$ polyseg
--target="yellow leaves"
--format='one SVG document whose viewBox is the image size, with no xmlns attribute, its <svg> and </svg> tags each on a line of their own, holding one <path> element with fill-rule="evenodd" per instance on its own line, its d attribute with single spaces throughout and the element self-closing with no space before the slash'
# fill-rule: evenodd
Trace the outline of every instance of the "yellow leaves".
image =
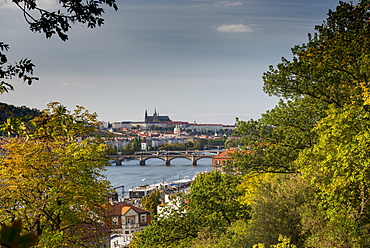
<svg viewBox="0 0 370 248">
<path fill-rule="evenodd" d="M 239 189 L 245 191 L 244 195 L 240 197 L 240 201 L 244 204 L 248 205 L 252 205 L 258 195 L 257 194 L 259 187 L 260 187 L 266 183 L 270 182 L 277 176 L 271 173 L 248 173 L 250 174 L 246 174 L 243 178 L 243 182 L 238 186 Z"/>
<path fill-rule="evenodd" d="M 316 56 L 312 53 L 308 53 L 307 52 L 306 57 L 313 57 Z"/>
<path fill-rule="evenodd" d="M 370 105 L 370 90 L 367 83 L 363 82 L 361 82 L 359 87 L 363 90 L 362 97 L 362 98 L 364 101 L 364 105 Z"/>
</svg>

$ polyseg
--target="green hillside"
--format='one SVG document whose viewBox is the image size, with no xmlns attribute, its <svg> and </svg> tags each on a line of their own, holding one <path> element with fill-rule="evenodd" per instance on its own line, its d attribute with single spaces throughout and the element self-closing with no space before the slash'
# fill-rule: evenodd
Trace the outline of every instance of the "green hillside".
<svg viewBox="0 0 370 248">
<path fill-rule="evenodd" d="M 31 119 L 31 118 L 39 115 L 40 113 L 40 111 L 34 108 L 32 109 L 28 107 L 24 106 L 19 107 L 17 106 L 11 105 L 4 103 L 0 102 L 0 122 L 3 121 L 4 121 L 9 118 L 12 118 L 21 117 L 25 119 Z"/>
</svg>

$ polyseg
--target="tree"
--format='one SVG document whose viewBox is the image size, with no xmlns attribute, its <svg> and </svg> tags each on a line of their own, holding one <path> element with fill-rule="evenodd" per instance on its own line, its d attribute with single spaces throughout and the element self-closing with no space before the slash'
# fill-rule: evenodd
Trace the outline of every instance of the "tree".
<svg viewBox="0 0 370 248">
<path fill-rule="evenodd" d="M 141 149 L 141 141 L 139 137 L 135 137 L 131 142 L 122 149 L 123 154 L 130 155 L 134 154 L 136 151 L 140 151 Z"/>
<path fill-rule="evenodd" d="M 311 131 L 312 127 L 324 116 L 327 105 L 312 98 L 304 98 L 286 101 L 281 100 L 275 108 L 263 114 L 261 120 L 238 121 L 235 136 L 241 136 L 240 144 L 244 144 L 241 151 L 236 151 L 233 155 L 236 161 L 231 165 L 246 173 L 252 172 L 295 173 L 299 172 L 299 168 L 293 163 L 297 158 L 300 151 L 312 146 L 315 142 L 316 134 Z"/>
<path fill-rule="evenodd" d="M 159 190 L 156 190 L 147 196 L 145 196 L 141 199 L 141 203 L 143 207 L 143 208 L 151 213 L 151 216 L 155 217 L 158 213 L 157 208 L 160 203 L 160 198 L 159 200 L 160 194 Z"/>
<path fill-rule="evenodd" d="M 104 179 L 102 172 L 108 163 L 105 157 L 106 147 L 99 139 L 91 136 L 96 124 L 96 114 L 91 114 L 79 105 L 72 115 L 64 106 L 57 103 L 51 103 L 41 115 L 22 125 L 22 129 L 12 128 L 11 132 L 17 133 L 19 137 L 9 139 L 2 146 L 3 155 L 0 159 L 1 163 L 0 170 L 0 222 L 5 224 L 17 219 L 22 219 L 25 231 L 33 232 L 39 236 L 39 247 L 73 247 L 85 244 L 90 241 L 87 233 L 94 233 L 93 237 L 98 235 L 104 220 L 104 206 L 110 192 L 110 183 Z"/>
<path fill-rule="evenodd" d="M 209 226 L 216 228 L 222 228 L 229 225 L 233 222 L 239 219 L 245 219 L 249 217 L 249 208 L 239 201 L 239 197 L 244 193 L 237 187 L 240 183 L 240 177 L 233 175 L 224 174 L 215 170 L 209 173 L 205 173 L 198 175 L 191 185 L 191 190 L 189 196 L 189 210 L 199 214 L 201 218 L 198 220 Z"/>
<path fill-rule="evenodd" d="M 360 101 L 361 92 L 360 83 L 369 84 L 369 50 L 370 46 L 369 25 L 369 0 L 363 0 L 357 5 L 349 3 L 340 2 L 335 11 L 329 11 L 327 20 L 321 25 L 316 26 L 315 29 L 318 33 L 309 36 L 309 40 L 307 44 L 296 46 L 292 49 L 293 59 L 291 62 L 284 58 L 282 59 L 282 63 L 278 64 L 276 69 L 270 65 L 270 70 L 263 75 L 264 83 L 264 91 L 270 95 L 275 95 L 279 97 L 290 98 L 294 96 L 308 96 L 330 104 L 340 107 L 347 103 L 354 101 Z"/>
<path fill-rule="evenodd" d="M 334 108 L 330 109 L 328 116 L 321 121 L 319 125 L 315 128 L 319 136 L 318 143 L 313 147 L 301 153 L 298 162 L 302 168 L 304 177 L 317 189 L 317 199 L 321 208 L 320 215 L 324 217 L 325 222 L 319 222 L 315 225 L 310 226 L 312 234 L 308 244 L 323 247 L 328 247 L 327 244 L 331 247 L 366 247 L 370 245 L 369 233 L 370 219 L 370 207 L 369 203 L 370 195 L 370 170 L 369 166 L 370 158 L 368 149 L 369 145 L 370 129 L 370 124 L 369 120 L 370 114 L 363 106 L 355 106 L 351 105 L 338 109 Z M 316 215 L 311 215 L 311 220 Z"/>
<path fill-rule="evenodd" d="M 220 173 L 215 171 L 198 175 L 196 179 L 191 185 L 190 193 L 187 195 L 181 195 L 176 199 L 186 204 L 176 204 L 177 207 L 171 207 L 167 208 L 167 212 L 156 220 L 152 222 L 150 226 L 141 232 L 136 234 L 131 247 L 188 247 L 199 239 L 198 237 L 206 234 L 212 237 L 218 237 L 222 233 L 234 222 L 245 219 L 249 217 L 249 208 L 238 200 L 238 196 L 242 195 L 242 191 L 236 186 L 240 183 L 240 178 Z"/>
<path fill-rule="evenodd" d="M 290 239 L 291 243 L 302 248 L 308 234 L 303 232 L 302 223 L 302 217 L 301 208 L 311 201 L 313 194 L 313 190 L 309 184 L 298 175 L 286 174 L 273 174 L 263 173 L 265 174 L 246 175 L 244 185 L 250 189 L 245 191 L 249 193 L 252 216 L 248 224 L 246 231 L 248 237 L 249 247 L 255 244 L 260 243 L 269 246 L 277 243 L 281 235 Z M 250 188 L 254 189 L 251 192 Z"/>
<path fill-rule="evenodd" d="M 59 10 L 49 10 L 40 8 L 36 0 L 13 0 L 12 2 L 22 11 L 26 22 L 29 24 L 29 27 L 32 32 L 44 33 L 46 38 L 50 38 L 54 35 L 58 35 L 59 38 L 64 41 L 68 40 L 67 32 L 71 29 L 71 24 L 78 23 L 85 24 L 91 29 L 104 24 L 104 19 L 101 17 L 105 10 L 100 6 L 104 4 L 117 10 L 116 0 L 94 0 L 90 1 L 72 0 L 62 0 L 58 1 L 60 5 Z M 28 59 L 23 59 L 14 65 L 9 62 L 5 53 L 3 53 L 9 50 L 9 45 L 3 42 L 0 42 L 0 94 L 14 90 L 14 86 L 3 79 L 10 79 L 15 76 L 19 77 L 25 82 L 31 85 L 34 80 L 38 80 L 38 78 L 33 76 L 34 69 L 35 65 Z"/>
<path fill-rule="evenodd" d="M 218 236 L 212 236 L 209 229 L 205 229 L 198 233 L 198 237 L 193 241 L 190 247 L 195 248 L 243 248 L 248 247 L 249 242 L 247 230 L 247 221 L 243 220 L 237 220 L 227 227 L 225 231 Z"/>
<path fill-rule="evenodd" d="M 187 210 L 187 206 L 180 203 L 185 200 L 183 195 L 177 195 L 174 200 L 176 207 L 170 206 L 168 205 L 158 218 L 152 221 L 150 226 L 149 226 L 142 231 L 135 233 L 133 239 L 130 243 L 130 247 L 137 248 L 154 247 L 152 248 L 161 247 L 185 247 L 196 237 L 200 227 L 199 223 L 196 217 L 193 213 Z"/>
<path fill-rule="evenodd" d="M 20 117 L 23 119 L 31 119 L 39 115 L 40 115 L 40 111 L 36 109 L 31 109 L 25 106 L 18 107 L 13 105 L 5 104 L 7 103 L 1 103 L 0 101 L 0 119 L 6 120 L 9 118 L 13 118 Z"/>
</svg>

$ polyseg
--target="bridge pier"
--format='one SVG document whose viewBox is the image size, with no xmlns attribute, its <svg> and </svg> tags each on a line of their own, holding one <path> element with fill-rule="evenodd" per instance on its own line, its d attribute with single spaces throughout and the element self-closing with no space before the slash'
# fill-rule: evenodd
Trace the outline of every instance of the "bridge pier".
<svg viewBox="0 0 370 248">
<path fill-rule="evenodd" d="M 140 158 L 139 162 L 140 166 L 145 166 L 146 164 L 145 165 L 145 160 L 141 160 Z"/>
<path fill-rule="evenodd" d="M 117 166 L 122 166 L 122 160 L 115 160 L 116 167 Z"/>
<path fill-rule="evenodd" d="M 193 154 L 191 161 L 192 161 L 192 165 L 195 166 L 197 165 L 197 161 L 194 155 Z"/>
<path fill-rule="evenodd" d="M 170 166 L 170 161 L 167 156 L 165 156 L 164 161 L 164 165 L 166 166 Z"/>
</svg>

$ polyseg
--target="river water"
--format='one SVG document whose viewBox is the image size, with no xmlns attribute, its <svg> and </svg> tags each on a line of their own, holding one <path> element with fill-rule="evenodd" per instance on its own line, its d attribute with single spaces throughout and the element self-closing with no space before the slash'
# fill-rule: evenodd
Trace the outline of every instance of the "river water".
<svg viewBox="0 0 370 248">
<path fill-rule="evenodd" d="M 197 173 L 211 171 L 212 169 L 211 162 L 213 161 L 209 158 L 203 158 L 197 161 L 198 165 L 192 166 L 190 160 L 183 158 L 177 158 L 172 160 L 170 166 L 164 166 L 164 160 L 153 158 L 146 161 L 146 166 L 140 166 L 138 160 L 131 160 L 122 162 L 122 166 L 117 166 L 113 165 L 106 168 L 108 170 L 104 173 L 114 188 L 117 187 L 124 186 L 124 191 L 126 192 L 130 189 L 141 185 L 158 183 L 163 182 L 170 182 L 185 178 L 193 178 Z M 122 188 L 117 189 L 120 195 Z"/>
</svg>

